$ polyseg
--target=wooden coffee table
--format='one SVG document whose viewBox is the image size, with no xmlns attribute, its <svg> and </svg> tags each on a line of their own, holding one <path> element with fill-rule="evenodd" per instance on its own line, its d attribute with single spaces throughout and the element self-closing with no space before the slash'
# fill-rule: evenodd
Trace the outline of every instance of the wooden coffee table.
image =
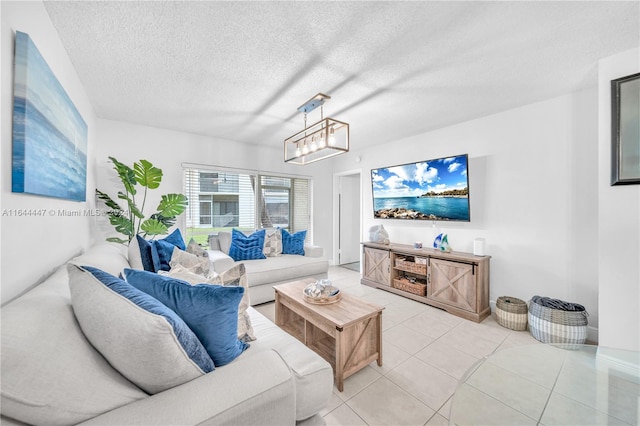
<svg viewBox="0 0 640 426">
<path fill-rule="evenodd" d="M 323 305 L 314 304 L 304 301 L 303 290 L 309 283 L 314 283 L 315 279 L 307 279 L 275 286 L 275 316 L 276 324 L 327 360 L 332 366 L 338 390 L 343 391 L 344 380 L 375 360 L 382 367 L 382 311 L 384 307 L 367 302 L 347 294 L 342 294 L 342 299 L 335 303 Z"/>
</svg>

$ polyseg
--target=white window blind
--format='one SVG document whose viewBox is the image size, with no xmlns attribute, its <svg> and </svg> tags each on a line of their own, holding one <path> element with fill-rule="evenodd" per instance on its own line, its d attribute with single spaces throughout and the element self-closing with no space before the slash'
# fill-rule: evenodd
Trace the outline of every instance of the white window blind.
<svg viewBox="0 0 640 426">
<path fill-rule="evenodd" d="M 203 166 L 183 166 L 185 195 L 190 199 L 186 214 L 186 240 L 193 238 L 201 244 L 207 244 L 208 235 L 222 230 L 239 229 L 245 231 L 252 231 L 256 229 L 278 227 L 293 232 L 307 230 L 306 242 L 313 242 L 311 210 L 311 179 L 304 177 L 276 175 L 244 170 L 237 170 Z"/>
</svg>

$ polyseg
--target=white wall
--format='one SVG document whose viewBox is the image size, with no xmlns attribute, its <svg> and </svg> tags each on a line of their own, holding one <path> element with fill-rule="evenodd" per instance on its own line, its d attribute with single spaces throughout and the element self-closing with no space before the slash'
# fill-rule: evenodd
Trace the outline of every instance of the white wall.
<svg viewBox="0 0 640 426">
<path fill-rule="evenodd" d="M 490 297 L 493 302 L 500 296 L 507 295 L 527 300 L 536 294 L 583 304 L 590 314 L 590 339 L 597 340 L 598 314 L 598 269 L 597 246 L 598 210 L 597 187 L 598 148 L 597 125 L 598 121 L 597 92 L 596 88 L 523 107 L 338 157 L 334 172 L 354 168 L 356 156 L 360 156 L 363 173 L 363 235 L 367 236 L 369 227 L 375 224 L 383 224 L 388 231 L 392 242 L 410 244 L 418 240 L 431 245 L 434 235 L 432 223 L 373 219 L 370 169 L 464 153 L 469 153 L 471 222 L 436 222 L 437 230 L 447 233 L 453 250 L 471 252 L 474 237 L 486 237 L 486 253 L 492 256 Z"/>
<path fill-rule="evenodd" d="M 640 56 L 638 48 L 604 59 L 599 62 L 599 153 L 598 176 L 599 206 L 599 241 L 598 246 L 599 284 L 600 342 L 602 346 L 640 351 L 640 185 L 610 186 L 611 168 L 611 101 L 610 80 L 640 72 Z"/>
<path fill-rule="evenodd" d="M 363 174 L 363 236 L 372 224 L 384 223 L 394 242 L 410 244 L 418 239 L 428 244 L 435 232 L 430 223 L 373 220 L 369 170 L 373 168 L 468 152 L 472 217 L 471 223 L 438 223 L 438 231 L 448 232 L 454 250 L 471 251 L 473 238 L 486 237 L 487 253 L 491 255 L 491 300 L 503 294 L 527 299 L 536 294 L 583 303 L 590 314 L 590 339 L 594 340 L 599 326 L 601 345 L 639 350 L 640 342 L 638 308 L 640 301 L 640 186 L 609 187 L 610 165 L 609 80 L 639 71 L 638 49 L 599 62 L 599 89 L 567 95 L 387 144 L 349 153 L 329 161 L 303 167 L 283 165 L 280 140 L 272 148 L 251 146 L 199 136 L 97 119 L 74 69 L 41 2 L 1 2 L 1 92 L 0 103 L 2 151 L 0 157 L 1 189 L 0 204 L 1 210 L 34 209 L 90 209 L 96 206 L 92 189 L 115 190 L 117 181 L 106 158 L 111 155 L 129 164 L 144 157 L 165 170 L 164 184 L 158 194 L 182 190 L 182 161 L 312 176 L 314 180 L 314 218 L 315 240 L 332 257 L 332 221 L 332 173 L 362 168 Z M 87 203 L 82 203 L 11 193 L 11 137 L 14 33 L 17 29 L 30 35 L 82 115 L 89 128 Z M 90 227 L 93 241 L 103 240 L 105 230 L 97 219 L 54 216 L 39 217 L 1 217 L 1 301 L 5 302 L 42 278 L 62 262 L 88 246 Z"/>
<path fill-rule="evenodd" d="M 282 141 L 275 141 L 273 147 L 251 145 L 225 140 L 121 122 L 99 119 L 97 125 L 96 159 L 97 163 L 97 188 L 114 196 L 121 188 L 117 177 L 108 159 L 109 155 L 129 165 L 141 159 L 146 159 L 163 170 L 163 180 L 159 189 L 151 192 L 152 197 L 147 200 L 151 208 L 156 208 L 162 194 L 174 192 L 184 192 L 182 163 L 191 163 L 313 177 L 314 190 L 314 243 L 323 247 L 328 254 L 331 247 L 330 233 L 323 230 L 331 229 L 331 210 L 322 208 L 331 202 L 331 184 L 330 171 L 320 163 L 304 166 L 291 165 L 283 163 Z M 108 223 L 101 222 L 93 235 L 99 240 L 115 235 Z"/>
<path fill-rule="evenodd" d="M 1 206 L 3 213 L 1 224 L 2 233 L 1 288 L 0 300 L 4 303 L 40 281 L 66 260 L 89 246 L 89 231 L 90 219 L 86 217 L 70 217 L 57 214 L 58 210 L 86 210 L 94 207 L 89 196 L 86 202 L 77 202 L 11 192 L 12 129 L 14 40 L 16 30 L 29 35 L 88 125 L 87 180 L 87 190 L 92 193 L 94 185 L 93 148 L 95 136 L 95 114 L 75 71 L 41 2 L 2 2 L 1 15 L 1 92 L 0 99 L 1 121 Z M 10 215 L 10 211 L 18 211 L 27 209 L 45 209 L 45 217 L 18 217 Z"/>
</svg>

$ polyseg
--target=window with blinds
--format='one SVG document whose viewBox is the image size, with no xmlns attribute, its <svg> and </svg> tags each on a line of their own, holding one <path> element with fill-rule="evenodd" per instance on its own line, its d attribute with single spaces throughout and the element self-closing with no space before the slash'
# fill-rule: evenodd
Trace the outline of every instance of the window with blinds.
<svg viewBox="0 0 640 426">
<path fill-rule="evenodd" d="M 310 178 L 270 175 L 243 170 L 207 168 L 184 167 L 184 182 L 185 194 L 190 201 L 186 213 L 186 240 L 193 238 L 201 244 L 207 245 L 208 235 L 223 230 L 239 229 L 245 231 L 252 231 L 257 229 L 278 227 L 293 232 L 307 230 L 307 242 L 312 242 L 311 198 L 312 182 Z"/>
</svg>

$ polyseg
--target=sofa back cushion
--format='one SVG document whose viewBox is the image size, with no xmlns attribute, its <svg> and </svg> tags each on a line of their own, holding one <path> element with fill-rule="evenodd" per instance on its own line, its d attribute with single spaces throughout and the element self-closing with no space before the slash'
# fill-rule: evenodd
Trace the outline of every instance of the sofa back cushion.
<svg viewBox="0 0 640 426">
<path fill-rule="evenodd" d="M 68 276 L 66 268 L 62 267 L 33 290 L 2 307 L 1 314 L 1 347 L 2 361 L 0 373 L 2 377 L 1 395 L 2 415 L 30 424 L 65 425 L 78 423 L 148 396 L 114 369 L 86 339 L 75 318 L 69 297 Z M 104 267 L 112 267 L 121 262 L 115 250 L 108 249 L 100 250 L 105 256 L 101 261 Z M 97 254 L 95 249 L 83 257 L 87 260 Z"/>
<path fill-rule="evenodd" d="M 213 370 L 214 366 L 199 340 L 177 314 L 154 298 L 132 286 L 123 280 L 93 267 L 81 268 L 70 264 L 68 270 L 73 310 L 86 337 L 119 372 L 148 393 L 154 394 L 184 383 Z"/>
<path fill-rule="evenodd" d="M 108 243 L 100 243 L 92 247 L 84 253 L 71 260 L 71 262 L 80 265 L 86 265 L 98 268 L 113 275 L 117 275 L 125 268 L 131 267 L 127 257 L 127 248 L 121 244 L 115 243 Z M 68 289 L 66 282 L 64 287 Z"/>
<path fill-rule="evenodd" d="M 130 240 L 128 247 L 128 254 L 127 256 L 131 269 L 144 270 L 144 265 L 142 261 L 142 257 L 140 247 L 138 240 L 138 236 Z"/>
<path fill-rule="evenodd" d="M 228 255 L 231 244 L 232 238 L 232 233 L 229 231 L 219 231 L 217 239 L 218 239 L 218 243 L 222 252 Z"/>
</svg>

